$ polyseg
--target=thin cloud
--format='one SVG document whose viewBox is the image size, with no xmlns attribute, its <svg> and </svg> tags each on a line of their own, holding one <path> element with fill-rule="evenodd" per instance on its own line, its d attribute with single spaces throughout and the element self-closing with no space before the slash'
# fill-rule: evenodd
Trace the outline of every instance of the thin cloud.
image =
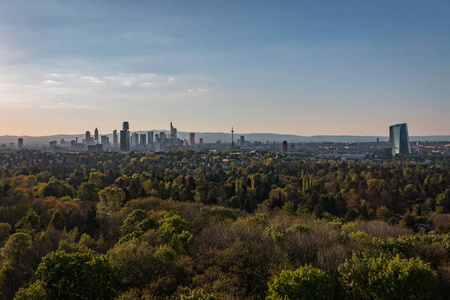
<svg viewBox="0 0 450 300">
<path fill-rule="evenodd" d="M 208 91 L 209 90 L 202 88 L 191 89 L 193 88 L 185 90 L 189 93 L 203 93 Z"/>
<path fill-rule="evenodd" d="M 91 76 L 84 76 L 80 78 L 96 84 L 103 84 L 104 81 L 97 77 Z"/>
<path fill-rule="evenodd" d="M 44 82 L 44 83 L 51 84 L 62 84 L 62 82 L 53 80 L 47 80 L 45 81 Z"/>
</svg>

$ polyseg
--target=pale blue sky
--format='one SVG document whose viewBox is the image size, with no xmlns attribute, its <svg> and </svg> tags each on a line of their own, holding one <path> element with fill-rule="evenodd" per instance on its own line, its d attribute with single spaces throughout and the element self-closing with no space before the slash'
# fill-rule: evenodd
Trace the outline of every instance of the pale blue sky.
<svg viewBox="0 0 450 300">
<path fill-rule="evenodd" d="M 234 125 L 236 132 L 267 132 L 312 135 L 326 134 L 387 135 L 389 125 L 408 121 L 410 135 L 450 134 L 450 1 L 338 1 L 110 1 L 5 1 L 0 2 L 0 134 L 39 135 L 62 133 L 80 133 L 98 127 L 102 134 L 119 128 L 124 120 L 130 121 L 130 130 L 166 129 L 171 119 L 180 131 L 228 131 Z"/>
</svg>

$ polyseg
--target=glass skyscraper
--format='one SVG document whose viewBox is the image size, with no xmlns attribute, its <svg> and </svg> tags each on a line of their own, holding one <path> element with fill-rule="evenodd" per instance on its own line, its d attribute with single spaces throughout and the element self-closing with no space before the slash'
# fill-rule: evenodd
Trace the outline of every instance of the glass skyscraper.
<svg viewBox="0 0 450 300">
<path fill-rule="evenodd" d="M 120 131 L 120 150 L 126 152 L 130 151 L 130 135 L 129 126 L 128 122 L 123 122 L 123 130 Z"/>
<path fill-rule="evenodd" d="M 407 155 L 411 154 L 409 137 L 408 132 L 407 124 L 405 123 L 401 123 L 403 124 L 398 124 L 390 126 L 389 129 L 390 143 L 392 150 L 392 155 L 394 156 L 397 154 L 403 155 Z"/>
</svg>

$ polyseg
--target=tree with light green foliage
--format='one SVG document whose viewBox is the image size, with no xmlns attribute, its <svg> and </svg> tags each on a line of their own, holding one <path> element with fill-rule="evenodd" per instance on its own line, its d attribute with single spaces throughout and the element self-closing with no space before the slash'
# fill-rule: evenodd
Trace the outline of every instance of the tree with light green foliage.
<svg viewBox="0 0 450 300">
<path fill-rule="evenodd" d="M 123 205 L 125 198 L 125 193 L 122 189 L 115 187 L 107 187 L 98 193 L 99 197 L 99 201 L 97 204 L 97 217 L 101 220 L 105 220 L 112 215 L 120 210 Z"/>
<path fill-rule="evenodd" d="M 41 281 L 37 280 L 27 288 L 20 288 L 18 292 L 15 295 L 14 300 L 47 300 L 49 299 L 48 295 L 43 286 Z"/>
<path fill-rule="evenodd" d="M 325 272 L 310 265 L 306 265 L 294 271 L 286 270 L 282 271 L 269 285 L 269 291 L 266 299 L 273 300 L 283 300 L 306 299 L 310 300 L 314 299 L 321 300 L 332 299 L 334 288 L 332 280 Z"/>
<path fill-rule="evenodd" d="M 121 235 L 124 236 L 132 233 L 136 231 L 140 231 L 145 232 L 148 230 L 156 227 L 157 223 L 149 217 L 149 215 L 147 211 L 141 209 L 137 209 L 130 213 L 127 217 L 124 222 L 120 230 Z"/>
<path fill-rule="evenodd" d="M 188 229 L 188 223 L 178 215 L 166 214 L 159 222 L 158 237 L 158 241 L 162 243 L 169 242 L 173 235 L 177 234 L 181 234 Z"/>
<path fill-rule="evenodd" d="M 383 254 L 378 257 L 370 257 L 366 254 L 354 253 L 351 259 L 346 260 L 339 268 L 340 277 L 340 281 L 347 293 L 347 297 L 351 299 L 387 299 L 391 300 L 412 299 L 435 299 L 435 295 L 438 285 L 438 280 L 437 273 L 431 269 L 430 265 L 417 258 L 406 259 L 402 258 L 398 255 L 391 257 Z"/>
<path fill-rule="evenodd" d="M 181 300 L 214 300 L 217 298 L 212 294 L 210 294 L 206 292 L 202 289 L 194 289 L 192 290 L 188 290 L 190 291 L 186 294 L 182 294 L 181 296 Z"/>
</svg>

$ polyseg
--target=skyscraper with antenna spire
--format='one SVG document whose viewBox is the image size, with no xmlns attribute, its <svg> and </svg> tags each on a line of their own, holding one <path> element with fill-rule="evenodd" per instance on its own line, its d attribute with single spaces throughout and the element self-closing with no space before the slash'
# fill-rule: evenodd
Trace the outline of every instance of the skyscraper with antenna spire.
<svg viewBox="0 0 450 300">
<path fill-rule="evenodd" d="M 172 145 L 176 145 L 177 139 L 177 130 L 172 124 L 172 120 L 170 123 L 170 133 L 169 138 L 172 144 Z"/>
<path fill-rule="evenodd" d="M 232 146 L 234 149 L 234 130 L 233 126 L 231 131 L 232 135 Z"/>
<path fill-rule="evenodd" d="M 99 133 L 97 128 L 95 128 L 94 135 L 94 139 L 96 143 L 99 143 Z"/>
</svg>

